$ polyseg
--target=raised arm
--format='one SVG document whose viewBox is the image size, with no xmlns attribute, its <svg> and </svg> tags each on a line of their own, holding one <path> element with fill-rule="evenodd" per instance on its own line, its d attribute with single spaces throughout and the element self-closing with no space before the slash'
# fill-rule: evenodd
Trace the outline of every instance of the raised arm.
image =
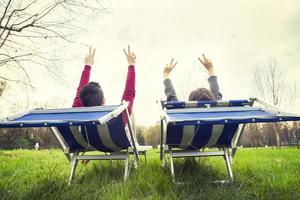
<svg viewBox="0 0 300 200">
<path fill-rule="evenodd" d="M 218 83 L 216 73 L 215 75 L 214 67 L 210 59 L 206 58 L 204 54 L 202 54 L 203 59 L 199 58 L 198 58 L 207 71 L 209 76 L 208 81 L 211 93 L 212 93 L 215 99 L 216 100 L 220 100 L 222 99 L 222 95 L 220 91 Z"/>
<path fill-rule="evenodd" d="M 85 58 L 85 65 L 83 70 L 81 76 L 78 88 L 77 89 L 76 95 L 73 101 L 72 107 L 81 107 L 83 106 L 80 99 L 80 92 L 83 87 L 87 84 L 89 83 L 91 67 L 94 63 L 94 61 L 95 49 L 92 50 L 91 46 L 87 55 Z"/>
<path fill-rule="evenodd" d="M 173 69 L 174 69 L 177 64 L 177 62 L 173 63 L 174 59 L 172 59 L 170 63 L 166 65 L 163 71 L 164 83 L 163 81 L 165 89 L 164 90 L 165 94 L 167 97 L 166 101 L 178 101 L 178 99 L 174 88 L 172 82 L 170 78 L 170 74 Z"/>
<path fill-rule="evenodd" d="M 130 50 L 130 46 L 128 46 L 128 50 L 127 53 L 125 49 L 123 49 L 127 59 L 128 63 L 128 68 L 127 77 L 125 85 L 124 94 L 123 92 L 122 100 L 128 101 L 129 103 L 129 108 L 128 106 L 129 115 L 130 113 L 131 115 L 134 102 L 135 94 L 136 93 L 135 88 L 135 65 L 136 55 Z"/>
</svg>

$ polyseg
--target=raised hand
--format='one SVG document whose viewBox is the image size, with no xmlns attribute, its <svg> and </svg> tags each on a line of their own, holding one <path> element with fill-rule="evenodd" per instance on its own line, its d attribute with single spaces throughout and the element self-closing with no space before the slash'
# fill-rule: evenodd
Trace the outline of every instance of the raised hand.
<svg viewBox="0 0 300 200">
<path fill-rule="evenodd" d="M 96 49 L 92 49 L 92 47 L 89 47 L 89 51 L 85 58 L 85 65 L 87 65 L 92 66 L 94 63 L 94 57 Z"/>
<path fill-rule="evenodd" d="M 173 69 L 174 69 L 178 62 L 173 63 L 174 61 L 174 59 L 172 59 L 170 63 L 170 64 L 165 65 L 164 70 L 163 68 L 163 73 L 164 79 L 168 79 L 169 77 L 169 75 Z"/>
<path fill-rule="evenodd" d="M 131 65 L 135 65 L 136 56 L 133 52 L 133 51 L 130 50 L 130 46 L 128 44 L 128 49 L 127 53 L 125 49 L 123 49 L 123 50 L 127 58 L 128 63 L 129 67 Z"/>
<path fill-rule="evenodd" d="M 208 72 L 209 76 L 215 75 L 214 74 L 214 68 L 212 63 L 210 59 L 206 58 L 204 54 L 202 54 L 203 59 L 202 60 L 199 56 L 198 58 L 200 62 L 201 62 Z"/>
</svg>

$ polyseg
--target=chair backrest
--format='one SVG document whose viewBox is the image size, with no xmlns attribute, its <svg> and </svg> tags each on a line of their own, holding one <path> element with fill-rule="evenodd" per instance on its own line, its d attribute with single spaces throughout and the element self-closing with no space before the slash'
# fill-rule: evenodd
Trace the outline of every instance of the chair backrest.
<svg viewBox="0 0 300 200">
<path fill-rule="evenodd" d="M 126 149 L 131 146 L 131 144 L 122 119 L 122 113 L 118 117 L 110 119 L 110 120 L 100 125 L 73 126 L 60 126 L 56 127 L 60 134 L 63 138 L 65 142 L 66 142 L 70 152 L 75 151 L 85 151 L 96 150 L 104 152 L 117 152 Z"/>
<path fill-rule="evenodd" d="M 126 149 L 131 146 L 130 134 L 127 134 L 125 122 L 130 123 L 126 120 L 126 110 L 129 103 L 125 103 L 121 105 L 78 108 L 50 109 L 39 109 L 33 110 L 20 114 L 10 116 L 4 119 L 0 120 L 0 128 L 50 127 L 51 127 L 62 146 L 70 151 L 76 151 L 97 150 L 105 152 L 117 152 Z"/>
<path fill-rule="evenodd" d="M 223 124 L 203 123 L 198 122 L 193 124 L 184 125 L 183 123 L 168 123 L 167 128 L 165 134 L 165 144 L 170 146 L 189 150 L 200 149 L 206 147 L 230 147 L 233 138 L 238 129 L 240 124 L 238 123 Z M 200 101 L 186 102 L 182 101 L 164 102 L 163 107 L 167 110 L 176 110 L 184 112 L 188 112 L 193 109 L 195 112 L 213 107 L 215 107 L 214 109 L 230 107 L 248 107 L 252 106 L 251 100 L 231 100 L 227 101 L 221 100 L 223 101 Z M 181 119 L 184 121 L 184 117 Z"/>
<path fill-rule="evenodd" d="M 255 98 L 250 100 L 208 101 L 186 102 L 179 101 L 167 102 L 162 103 L 164 119 L 166 123 L 167 128 L 164 142 L 170 146 L 186 149 L 199 149 L 205 147 L 231 147 L 231 143 L 235 146 L 244 128 L 239 129 L 239 125 L 250 123 L 282 122 L 285 121 L 300 121 L 300 115 L 285 112 L 275 107 L 265 103 L 261 100 Z M 261 107 L 253 107 L 254 101 L 262 105 Z"/>
<path fill-rule="evenodd" d="M 168 125 L 166 135 L 166 144 L 171 146 L 189 150 L 196 149 L 200 149 L 206 147 L 230 147 L 232 139 L 234 136 L 240 124 L 206 124 L 204 125 Z"/>
</svg>

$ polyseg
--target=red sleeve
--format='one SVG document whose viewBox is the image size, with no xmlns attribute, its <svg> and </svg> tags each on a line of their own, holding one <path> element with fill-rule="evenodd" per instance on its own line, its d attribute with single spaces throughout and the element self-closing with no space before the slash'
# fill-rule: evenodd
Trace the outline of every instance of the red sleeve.
<svg viewBox="0 0 300 200">
<path fill-rule="evenodd" d="M 130 115 L 131 115 L 134 101 L 135 95 L 135 67 L 132 65 L 131 64 L 128 68 L 127 78 L 125 86 L 125 89 L 122 97 L 122 101 L 124 100 L 129 102 L 129 105 L 128 110 Z M 123 121 L 125 122 L 128 121 L 124 119 L 124 117 L 123 116 Z"/>
<path fill-rule="evenodd" d="M 74 99 L 72 107 L 81 107 L 83 106 L 80 99 L 80 92 L 83 87 L 87 84 L 89 83 L 91 67 L 92 66 L 86 65 L 85 64 L 84 69 L 82 72 L 80 81 L 79 86 L 78 86 L 76 95 Z"/>
</svg>

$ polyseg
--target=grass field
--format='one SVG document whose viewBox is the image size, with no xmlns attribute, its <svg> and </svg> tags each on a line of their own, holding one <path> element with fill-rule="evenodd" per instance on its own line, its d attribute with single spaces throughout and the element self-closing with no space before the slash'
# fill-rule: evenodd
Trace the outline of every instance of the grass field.
<svg viewBox="0 0 300 200">
<path fill-rule="evenodd" d="M 69 174 L 69 164 L 61 150 L 44 150 L 40 151 L 26 150 L 0 151 L 0 199 L 7 199 L 182 199 L 296 199 L 300 199 L 300 150 L 293 148 L 287 148 L 280 150 L 260 148 L 262 149 L 240 149 L 233 161 L 233 172 L 236 180 L 230 184 L 215 184 L 211 180 L 226 179 L 226 169 L 222 158 L 203 158 L 199 160 L 175 160 L 175 170 L 179 181 L 189 181 L 189 184 L 174 184 L 171 180 L 169 168 L 163 169 L 160 165 L 158 150 L 153 150 L 148 154 L 147 165 L 142 159 L 137 169 L 132 170 L 127 183 L 123 183 L 123 162 L 115 160 L 112 164 L 108 161 L 92 161 L 86 165 L 79 164 L 76 173 L 75 181 L 71 186 L 67 186 Z"/>
</svg>

